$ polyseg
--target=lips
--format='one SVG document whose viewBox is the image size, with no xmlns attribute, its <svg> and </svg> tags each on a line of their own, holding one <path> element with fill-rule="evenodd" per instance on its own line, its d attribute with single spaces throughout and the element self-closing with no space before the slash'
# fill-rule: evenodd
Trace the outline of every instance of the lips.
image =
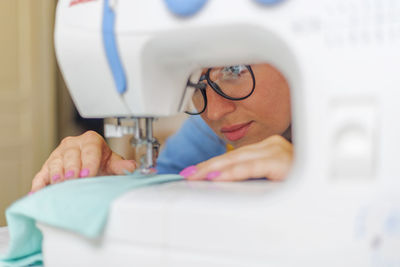
<svg viewBox="0 0 400 267">
<path fill-rule="evenodd" d="M 248 130 L 253 122 L 254 121 L 250 121 L 250 122 L 239 124 L 228 126 L 222 127 L 220 131 L 229 141 L 236 141 L 242 138 L 246 135 Z"/>
</svg>

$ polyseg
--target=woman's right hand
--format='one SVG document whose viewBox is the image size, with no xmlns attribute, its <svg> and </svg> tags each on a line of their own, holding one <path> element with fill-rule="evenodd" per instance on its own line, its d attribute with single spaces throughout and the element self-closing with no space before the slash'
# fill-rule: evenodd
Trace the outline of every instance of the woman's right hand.
<svg viewBox="0 0 400 267">
<path fill-rule="evenodd" d="M 77 137 L 65 137 L 60 144 L 51 154 L 40 170 L 35 176 L 32 182 L 31 192 L 35 192 L 48 185 L 71 179 L 91 177 L 99 175 L 113 175 L 124 174 L 124 171 L 134 172 L 136 165 L 135 161 L 125 159 L 111 150 L 103 138 L 97 133 L 93 131 L 89 131 Z"/>
</svg>

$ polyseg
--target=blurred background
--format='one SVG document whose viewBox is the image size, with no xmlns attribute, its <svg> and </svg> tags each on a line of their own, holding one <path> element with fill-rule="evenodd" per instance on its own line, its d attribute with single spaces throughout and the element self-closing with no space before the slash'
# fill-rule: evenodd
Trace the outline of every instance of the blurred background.
<svg viewBox="0 0 400 267">
<path fill-rule="evenodd" d="M 79 116 L 72 102 L 57 65 L 54 53 L 53 42 L 54 17 L 57 0 L 0 0 L 0 147 L 0 226 L 5 226 L 6 222 L 4 214 L 5 210 L 12 202 L 24 196 L 30 191 L 31 181 L 51 152 L 64 137 L 79 135 L 88 130 L 95 130 L 102 134 L 103 128 L 103 120 L 97 119 L 84 119 Z M 175 117 L 159 119 L 155 124 L 155 134 L 162 144 L 167 137 L 176 131 L 186 116 L 182 114 Z M 129 144 L 129 137 L 122 140 L 107 140 L 113 150 L 128 158 L 134 157 L 134 153 Z"/>
</svg>

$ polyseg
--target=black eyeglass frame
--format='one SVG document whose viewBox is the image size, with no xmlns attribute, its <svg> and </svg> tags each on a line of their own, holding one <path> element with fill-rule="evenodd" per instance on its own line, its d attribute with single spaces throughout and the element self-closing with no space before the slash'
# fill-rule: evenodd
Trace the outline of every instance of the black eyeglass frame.
<svg viewBox="0 0 400 267">
<path fill-rule="evenodd" d="M 252 69 L 250 65 L 245 65 L 245 66 L 248 70 L 252 78 L 253 84 L 252 88 L 249 94 L 243 97 L 237 98 L 235 98 L 225 94 L 221 89 L 218 84 L 211 80 L 210 77 L 210 73 L 212 69 L 213 68 L 209 68 L 205 74 L 200 77 L 199 82 L 200 83 L 195 84 L 189 81 L 188 80 L 187 86 L 189 87 L 193 87 L 197 89 L 199 89 L 202 94 L 204 101 L 204 108 L 199 112 L 194 113 L 187 111 L 184 112 L 190 115 L 198 115 L 204 112 L 207 106 L 206 85 L 201 81 L 207 81 L 207 84 L 219 95 L 229 100 L 236 101 L 244 100 L 245 99 L 252 95 L 254 91 L 256 86 L 256 82 L 254 74 Z"/>
</svg>

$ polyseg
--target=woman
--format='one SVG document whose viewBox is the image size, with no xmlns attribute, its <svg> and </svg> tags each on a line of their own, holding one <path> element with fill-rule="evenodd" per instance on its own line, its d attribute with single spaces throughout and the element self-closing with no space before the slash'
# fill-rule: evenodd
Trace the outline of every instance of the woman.
<svg viewBox="0 0 400 267">
<path fill-rule="evenodd" d="M 293 156 L 293 148 L 291 142 L 291 129 L 290 90 L 287 82 L 281 73 L 269 64 L 242 65 L 204 70 L 200 83 L 190 86 L 197 88 L 194 94 L 190 114 L 201 114 L 186 121 L 181 130 L 168 141 L 164 150 L 160 155 L 157 168 L 159 173 L 179 173 L 189 180 L 235 181 L 256 178 L 267 178 L 271 180 L 282 180 L 289 171 Z M 136 162 L 129 160 L 125 160 L 119 155 L 111 151 L 102 137 L 93 131 L 89 131 L 78 137 L 66 137 L 52 153 L 32 182 L 32 193 L 48 185 L 69 179 L 90 177 L 100 175 L 123 174 L 125 170 L 132 171 L 136 168 Z M 228 153 L 224 153 L 226 145 L 236 148 Z"/>
</svg>

